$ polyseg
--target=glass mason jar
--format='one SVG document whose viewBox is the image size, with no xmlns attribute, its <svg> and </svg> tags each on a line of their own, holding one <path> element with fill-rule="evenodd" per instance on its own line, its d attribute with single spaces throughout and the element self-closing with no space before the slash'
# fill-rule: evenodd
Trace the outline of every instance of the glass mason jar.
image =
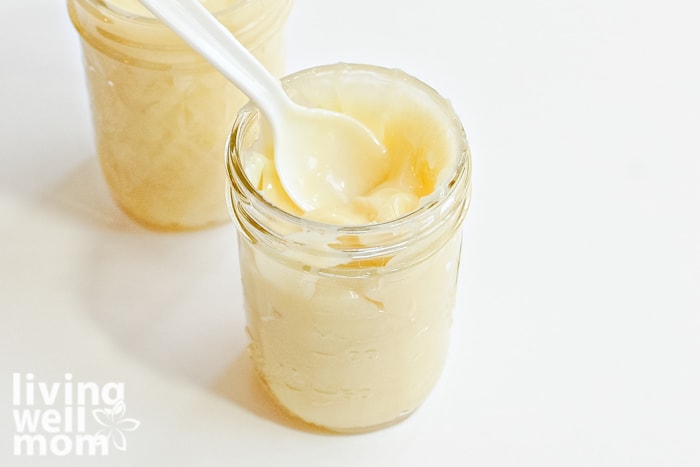
<svg viewBox="0 0 700 467">
<path fill-rule="evenodd" d="M 237 112 L 248 99 L 162 23 L 154 18 L 137 0 L 67 0 L 70 17 L 81 38 L 98 155 L 104 176 L 115 201 L 131 218 L 151 228 L 162 230 L 181 230 L 201 228 L 229 221 L 225 197 L 225 174 L 221 166 L 220 152 Z M 281 75 L 284 67 L 283 28 L 292 0 L 271 0 L 260 2 L 241 0 L 202 0 L 203 4 L 274 74 Z"/>
<path fill-rule="evenodd" d="M 462 236 L 462 223 L 469 205 L 471 189 L 471 159 L 464 131 L 450 105 L 431 88 L 400 71 L 362 65 L 337 64 L 299 72 L 282 80 L 289 94 L 300 103 L 315 104 L 307 99 L 318 89 L 329 84 L 339 96 L 349 88 L 367 90 L 368 100 L 380 101 L 389 93 L 404 93 L 400 99 L 414 99 L 414 107 L 426 108 L 439 117 L 441 138 L 448 139 L 451 164 L 446 170 L 439 190 L 426 196 L 418 209 L 391 221 L 360 225 L 334 225 L 310 220 L 279 208 L 264 197 L 247 175 L 260 147 L 261 132 L 265 131 L 259 112 L 251 103 L 242 109 L 234 125 L 227 148 L 230 211 L 238 229 L 238 247 L 251 356 L 257 372 L 274 399 L 289 412 L 307 422 L 338 432 L 366 431 L 390 425 L 410 415 L 428 395 L 443 369 L 455 300 Z"/>
</svg>

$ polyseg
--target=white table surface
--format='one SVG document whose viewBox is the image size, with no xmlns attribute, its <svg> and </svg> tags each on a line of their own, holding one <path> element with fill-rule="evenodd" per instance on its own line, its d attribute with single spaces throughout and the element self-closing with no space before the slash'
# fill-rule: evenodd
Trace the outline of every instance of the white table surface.
<svg viewBox="0 0 700 467">
<path fill-rule="evenodd" d="M 167 235 L 150 232 L 132 224 L 111 202 L 96 162 L 78 39 L 67 17 L 64 0 L 25 0 L 0 3 L 0 405 L 0 465 L 231 466 L 284 465 L 327 466 L 700 466 L 700 32 L 696 2 L 611 0 L 518 2 L 500 0 L 480 2 L 369 0 L 297 0 L 287 26 L 289 71 L 334 61 L 361 62 L 404 68 L 451 99 L 466 128 L 474 156 L 474 199 L 466 223 L 461 276 L 448 365 L 427 402 L 406 422 L 378 432 L 352 436 L 324 435 L 304 430 L 272 406 L 253 378 L 247 356 L 233 225 L 196 233 Z M 124 382 L 127 416 L 142 422 L 137 430 L 127 433 L 128 449 L 101 458 L 13 456 L 12 374 L 33 374 L 36 381 L 63 381 L 66 372 L 76 381 Z"/>
</svg>

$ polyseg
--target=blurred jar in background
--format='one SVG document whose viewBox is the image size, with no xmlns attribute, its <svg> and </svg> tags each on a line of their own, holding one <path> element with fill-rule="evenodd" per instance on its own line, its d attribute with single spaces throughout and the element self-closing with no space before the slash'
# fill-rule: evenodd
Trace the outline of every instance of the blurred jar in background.
<svg viewBox="0 0 700 467">
<path fill-rule="evenodd" d="M 158 230 L 189 230 L 220 224 L 229 220 L 225 194 L 226 178 L 222 160 L 222 149 L 239 108 L 248 100 L 242 93 L 141 5 L 137 0 L 68 0 L 68 8 L 73 24 L 81 36 L 97 149 L 103 173 L 112 195 L 122 210 L 139 223 Z M 291 0 L 248 1 L 244 0 L 202 0 L 203 4 L 276 76 L 284 72 L 283 28 L 292 4 Z"/>
</svg>

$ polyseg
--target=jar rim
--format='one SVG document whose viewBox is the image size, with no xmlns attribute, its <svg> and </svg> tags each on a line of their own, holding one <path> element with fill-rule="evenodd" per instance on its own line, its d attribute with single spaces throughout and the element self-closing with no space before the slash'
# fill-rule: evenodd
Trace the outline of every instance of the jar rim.
<svg viewBox="0 0 700 467">
<path fill-rule="evenodd" d="M 303 223 L 306 227 L 310 226 L 326 230 L 333 229 L 343 233 L 360 233 L 384 230 L 389 226 L 394 225 L 408 219 L 414 219 L 426 211 L 431 209 L 449 196 L 461 180 L 465 181 L 468 187 L 471 183 L 471 174 L 472 168 L 470 151 L 465 132 L 449 101 L 442 99 L 443 109 L 453 117 L 452 121 L 459 125 L 459 131 L 463 140 L 463 144 L 455 164 L 455 170 L 453 176 L 445 184 L 448 188 L 435 199 L 430 199 L 435 193 L 427 195 L 428 201 L 412 211 L 396 218 L 385 221 L 366 224 L 338 225 L 304 218 L 284 210 L 266 199 L 252 184 L 243 170 L 239 170 L 241 182 L 246 189 L 246 195 L 250 196 L 280 217 L 294 223 Z M 235 154 L 240 152 L 241 138 L 236 137 L 247 130 L 259 116 L 259 112 L 252 102 L 248 102 L 240 111 L 227 142 L 226 147 L 226 163 L 229 179 L 233 181 L 235 166 Z M 283 84 L 287 84 L 301 77 L 323 71 L 331 71 L 335 67 L 341 67 L 351 72 L 356 71 L 364 71 L 384 73 L 395 73 L 414 82 L 437 96 L 440 96 L 435 89 L 416 78 L 400 70 L 386 68 L 374 65 L 347 63 L 332 64 L 309 68 L 295 72 L 282 78 Z"/>
<path fill-rule="evenodd" d="M 207 62 L 156 17 L 127 12 L 123 9 L 110 4 L 109 0 L 68 0 L 69 15 L 75 28 L 85 42 L 105 54 L 122 61 L 132 61 L 142 63 L 161 62 L 152 57 L 145 59 L 138 59 L 131 55 L 152 52 L 167 57 L 173 54 L 183 54 L 194 57 L 191 61 L 198 66 Z M 236 35 L 239 41 L 252 51 L 264 45 L 266 41 L 281 29 L 291 9 L 292 0 L 274 0 L 270 3 L 259 6 L 261 14 L 255 15 L 253 19 L 232 30 Z M 225 26 L 231 21 L 236 21 L 245 8 L 256 6 L 255 0 L 231 0 L 231 5 L 211 12 Z M 126 29 L 128 35 L 122 33 Z"/>
<path fill-rule="evenodd" d="M 462 152 L 466 154 L 456 165 L 455 175 L 447 183 L 448 189 L 437 198 L 422 204 L 417 208 L 396 218 L 384 221 L 371 223 L 342 225 L 329 223 L 302 217 L 289 212 L 272 203 L 259 192 L 245 175 L 243 168 L 239 166 L 235 158 L 237 135 L 244 131 L 258 118 L 257 109 L 251 109 L 247 103 L 239 115 L 243 115 L 246 110 L 254 112 L 248 120 L 240 123 L 229 136 L 227 143 L 226 163 L 229 181 L 236 177 L 245 190 L 245 194 L 257 207 L 261 207 L 282 220 L 296 226 L 302 226 L 308 230 L 328 232 L 335 232 L 339 235 L 359 235 L 376 233 L 389 230 L 393 227 L 425 217 L 437 207 L 446 202 L 452 192 L 465 180 L 468 190 L 471 185 L 471 160 L 468 149 Z M 236 172 L 242 176 L 235 175 Z"/>
<path fill-rule="evenodd" d="M 137 12 L 132 12 L 124 9 L 114 4 L 109 0 L 78 0 L 103 11 L 107 11 L 116 15 L 123 20 L 135 22 L 141 22 L 147 24 L 153 23 L 160 24 L 160 21 L 156 17 L 149 13 L 147 16 L 142 15 Z M 250 3 L 254 0 L 236 0 L 230 5 L 222 8 L 218 10 L 210 11 L 215 16 L 223 15 L 229 13 L 229 11 L 241 8 L 246 4 Z"/>
<path fill-rule="evenodd" d="M 416 85 L 440 100 L 443 110 L 458 127 L 461 141 L 461 146 L 458 157 L 455 163 L 453 176 L 444 184 L 447 189 L 427 196 L 427 200 L 417 208 L 401 216 L 382 222 L 363 224 L 340 225 L 308 219 L 288 212 L 267 200 L 252 184 L 246 175 L 236 155 L 241 153 L 240 145 L 244 138 L 237 137 L 246 131 L 259 117 L 259 112 L 252 102 L 248 102 L 239 112 L 227 142 L 225 156 L 229 179 L 232 183 L 237 179 L 244 189 L 246 197 L 252 202 L 292 225 L 301 226 L 309 230 L 328 232 L 336 232 L 340 235 L 359 235 L 377 233 L 405 223 L 420 220 L 445 202 L 453 192 L 463 186 L 466 192 L 471 188 L 471 178 L 472 166 L 470 150 L 464 129 L 451 104 L 439 94 L 436 90 L 417 78 L 403 71 L 374 65 L 350 63 L 337 63 L 304 69 L 283 77 L 282 82 L 286 85 L 301 77 L 333 70 L 338 67 L 350 72 L 359 71 L 386 74 L 393 74 Z"/>
</svg>

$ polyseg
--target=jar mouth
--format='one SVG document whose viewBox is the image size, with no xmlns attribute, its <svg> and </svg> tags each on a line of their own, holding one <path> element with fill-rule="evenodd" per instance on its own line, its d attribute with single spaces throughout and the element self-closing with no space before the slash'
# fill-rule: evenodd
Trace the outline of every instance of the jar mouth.
<svg viewBox="0 0 700 467">
<path fill-rule="evenodd" d="M 226 164 L 229 181 L 229 205 L 233 219 L 250 239 L 250 234 L 241 223 L 246 223 L 254 229 L 264 228 L 266 237 L 279 248 L 284 247 L 304 248 L 308 242 L 299 239 L 296 233 L 304 232 L 317 240 L 314 254 L 318 254 L 318 244 L 329 246 L 333 252 L 327 252 L 329 256 L 346 253 L 357 259 L 359 253 L 368 258 L 401 250 L 406 244 L 428 236 L 446 222 L 456 227 L 461 224 L 469 204 L 471 185 L 471 158 L 465 132 L 451 105 L 432 88 L 421 81 L 401 71 L 370 65 L 338 63 L 299 71 L 282 79 L 283 85 L 288 88 L 296 81 L 312 75 L 318 76 L 327 73 L 368 73 L 405 81 L 434 98 L 449 125 L 457 144 L 458 152 L 454 161 L 449 179 L 441 182 L 441 188 L 426 196 L 417 208 L 401 216 L 386 221 L 360 224 L 340 225 L 309 219 L 284 210 L 267 199 L 254 185 L 246 174 L 242 155 L 246 150 L 245 145 L 255 138 L 254 130 L 259 130 L 261 114 L 251 101 L 241 109 L 230 133 L 226 148 Z M 356 239 L 346 243 L 340 240 Z"/>
<path fill-rule="evenodd" d="M 177 63 L 200 66 L 205 63 L 204 59 L 144 7 L 134 0 L 124 4 L 116 0 L 69 0 L 68 9 L 73 25 L 86 43 L 106 54 L 121 61 L 137 63 L 145 67 L 161 68 L 170 64 L 173 60 L 166 57 L 179 56 Z M 214 16 L 236 35 L 237 39 L 253 52 L 264 45 L 269 39 L 280 30 L 291 9 L 292 0 L 280 0 L 268 2 L 257 2 L 253 0 L 231 0 L 227 5 L 210 10 Z M 128 7 L 134 1 L 134 10 Z M 137 58 L 144 54 L 149 58 Z"/>
<path fill-rule="evenodd" d="M 136 22 L 142 22 L 147 24 L 152 23 L 160 23 L 160 21 L 148 10 L 139 3 L 136 4 L 136 11 L 131 10 L 124 6 L 120 6 L 118 1 L 111 0 L 84 0 L 94 7 L 103 9 L 117 16 L 121 19 Z M 224 15 L 241 8 L 246 4 L 253 0 L 237 0 L 230 5 L 210 11 L 214 16 Z"/>
<path fill-rule="evenodd" d="M 457 187 L 466 184 L 470 188 L 471 178 L 471 158 L 467 145 L 456 165 L 454 175 L 446 184 L 447 189 L 438 196 L 422 204 L 416 209 L 396 218 L 386 221 L 362 224 L 341 225 L 323 222 L 299 216 L 282 209 L 268 200 L 260 191 L 255 188 L 247 176 L 241 162 L 236 156 L 241 150 L 242 135 L 258 122 L 260 115 L 260 111 L 249 102 L 241 110 L 227 141 L 226 150 L 226 165 L 229 179 L 233 184 L 236 179 L 240 184 L 243 192 L 250 200 L 264 209 L 270 211 L 275 216 L 295 225 L 303 226 L 307 229 L 327 232 L 334 231 L 340 234 L 351 234 L 360 235 L 391 230 L 393 226 L 424 217 L 426 212 L 434 210 L 442 204 Z"/>
</svg>

